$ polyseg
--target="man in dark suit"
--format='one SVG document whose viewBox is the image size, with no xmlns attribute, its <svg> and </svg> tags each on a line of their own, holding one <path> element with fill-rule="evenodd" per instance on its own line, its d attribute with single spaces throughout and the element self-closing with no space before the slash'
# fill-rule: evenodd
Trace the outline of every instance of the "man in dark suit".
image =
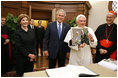
<svg viewBox="0 0 118 78">
<path fill-rule="evenodd" d="M 36 27 L 34 25 L 34 19 L 30 19 L 30 25 L 29 23 L 28 28 L 34 30 L 36 33 Z"/>
<path fill-rule="evenodd" d="M 30 19 L 29 26 L 28 24 L 28 29 L 32 29 L 34 31 L 35 35 L 36 45 L 37 43 L 37 28 L 34 24 L 34 19 Z M 36 48 L 35 52 L 37 50 Z"/>
<path fill-rule="evenodd" d="M 39 49 L 39 45 L 40 43 L 40 48 L 41 56 L 43 56 L 43 42 L 45 31 L 44 27 L 42 26 L 41 25 L 42 22 L 40 21 L 38 21 L 37 32 L 37 36 L 36 34 L 37 38 L 37 43 L 36 48 L 37 56 L 38 56 Z"/>
<path fill-rule="evenodd" d="M 44 41 L 44 51 L 45 55 L 49 57 L 49 68 L 55 68 L 56 66 L 56 62 L 58 59 L 58 67 L 62 67 L 65 66 L 65 59 L 68 54 L 69 56 L 69 52 L 70 50 L 67 43 L 64 42 L 65 37 L 67 33 L 70 28 L 71 27 L 67 24 L 63 22 L 64 19 L 66 15 L 66 13 L 63 9 L 59 9 L 57 12 L 56 16 L 57 20 L 58 21 L 53 22 L 48 24 L 46 30 Z"/>
</svg>

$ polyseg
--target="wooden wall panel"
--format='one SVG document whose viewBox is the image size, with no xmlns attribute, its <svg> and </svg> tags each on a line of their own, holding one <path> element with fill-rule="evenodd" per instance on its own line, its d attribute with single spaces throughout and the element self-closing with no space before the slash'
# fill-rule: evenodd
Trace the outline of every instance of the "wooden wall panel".
<svg viewBox="0 0 118 78">
<path fill-rule="evenodd" d="M 73 17 L 75 17 L 79 14 L 84 14 L 87 18 L 87 23 L 88 25 L 88 20 L 89 10 L 91 7 L 91 6 L 88 1 L 2 1 L 1 4 L 2 5 L 1 8 L 1 15 L 6 16 L 7 16 L 8 11 L 9 12 L 12 13 L 16 16 L 17 16 L 21 13 L 24 13 L 29 14 L 29 4 L 31 7 L 31 14 L 32 18 L 40 20 L 44 19 L 47 20 L 51 21 L 52 17 L 52 11 L 54 8 L 59 9 L 64 9 L 67 13 L 67 17 L 66 15 L 65 22 L 67 22 L 69 20 L 73 19 Z"/>
<path fill-rule="evenodd" d="M 51 21 L 52 13 L 51 11 L 32 11 L 32 18 L 38 20 L 47 20 Z"/>
<path fill-rule="evenodd" d="M 24 13 L 28 14 L 28 12 L 27 1 L 1 1 L 1 16 L 7 17 L 6 16 L 9 14 L 7 13 L 11 13 L 15 16 L 18 16 L 19 14 Z"/>
<path fill-rule="evenodd" d="M 5 16 L 6 17 L 8 13 L 10 13 L 14 15 L 15 16 L 17 16 L 19 14 L 19 10 L 17 9 L 9 8 L 5 7 L 1 7 L 2 12 L 1 10 L 1 16 Z"/>
<path fill-rule="evenodd" d="M 21 1 L 1 1 L 1 6 L 13 8 L 17 8 L 21 7 Z"/>
<path fill-rule="evenodd" d="M 75 17 L 76 17 L 75 12 L 67 12 L 66 15 L 64 22 L 67 22 L 67 20 L 72 20 L 74 16 Z"/>
<path fill-rule="evenodd" d="M 52 11 L 53 8 L 62 9 L 64 9 L 67 13 L 67 17 L 66 15 L 65 22 L 67 22 L 69 20 L 73 19 L 73 17 L 75 17 L 79 14 L 85 14 L 83 15 L 87 16 L 88 19 L 88 15 L 89 13 L 88 12 L 91 7 L 89 3 L 86 1 L 74 1 L 76 2 L 72 1 L 68 2 L 70 1 L 62 1 L 64 2 L 58 1 L 44 1 L 34 2 L 32 1 L 27 3 L 33 7 L 31 8 L 39 11 L 42 10 Z"/>
</svg>

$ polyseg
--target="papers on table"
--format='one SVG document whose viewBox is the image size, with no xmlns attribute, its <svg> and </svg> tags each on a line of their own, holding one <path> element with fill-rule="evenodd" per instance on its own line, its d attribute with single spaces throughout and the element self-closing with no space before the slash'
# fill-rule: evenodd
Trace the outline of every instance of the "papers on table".
<svg viewBox="0 0 118 78">
<path fill-rule="evenodd" d="M 99 65 L 103 66 L 112 70 L 117 70 L 117 61 L 115 60 L 108 59 L 104 59 L 98 63 Z"/>
<path fill-rule="evenodd" d="M 50 69 L 46 69 L 46 71 L 49 77 L 75 77 L 75 75 L 70 71 L 71 70 L 66 67 L 59 67 L 61 68 Z"/>
<path fill-rule="evenodd" d="M 79 77 L 79 74 L 84 73 L 85 74 L 94 75 L 98 75 L 98 74 L 94 72 L 83 66 L 82 66 L 68 65 L 67 66 L 58 68 L 50 69 L 46 69 L 46 71 L 49 77 Z"/>
</svg>

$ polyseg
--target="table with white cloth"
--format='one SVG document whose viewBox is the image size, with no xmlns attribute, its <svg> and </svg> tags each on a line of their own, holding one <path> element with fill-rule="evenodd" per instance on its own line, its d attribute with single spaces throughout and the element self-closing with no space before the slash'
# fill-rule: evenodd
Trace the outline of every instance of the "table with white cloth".
<svg viewBox="0 0 118 78">
<path fill-rule="evenodd" d="M 117 71 L 112 71 L 114 70 L 109 69 L 97 64 L 90 64 L 88 65 L 84 66 L 88 68 L 89 68 L 89 69 L 98 74 L 100 75 L 96 77 L 117 77 Z M 48 77 L 48 75 L 45 70 L 41 70 L 43 71 L 38 71 L 25 73 L 24 74 L 23 76 L 26 77 Z"/>
</svg>

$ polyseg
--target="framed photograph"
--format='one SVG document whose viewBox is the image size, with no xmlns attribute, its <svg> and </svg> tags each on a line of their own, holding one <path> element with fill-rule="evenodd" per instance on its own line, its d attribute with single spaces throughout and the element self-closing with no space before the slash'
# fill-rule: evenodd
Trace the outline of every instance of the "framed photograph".
<svg viewBox="0 0 118 78">
<path fill-rule="evenodd" d="M 72 46 L 76 46 L 81 44 L 84 43 L 85 43 L 89 45 L 88 33 L 88 29 L 86 28 L 82 29 L 78 28 L 72 28 Z"/>
</svg>

